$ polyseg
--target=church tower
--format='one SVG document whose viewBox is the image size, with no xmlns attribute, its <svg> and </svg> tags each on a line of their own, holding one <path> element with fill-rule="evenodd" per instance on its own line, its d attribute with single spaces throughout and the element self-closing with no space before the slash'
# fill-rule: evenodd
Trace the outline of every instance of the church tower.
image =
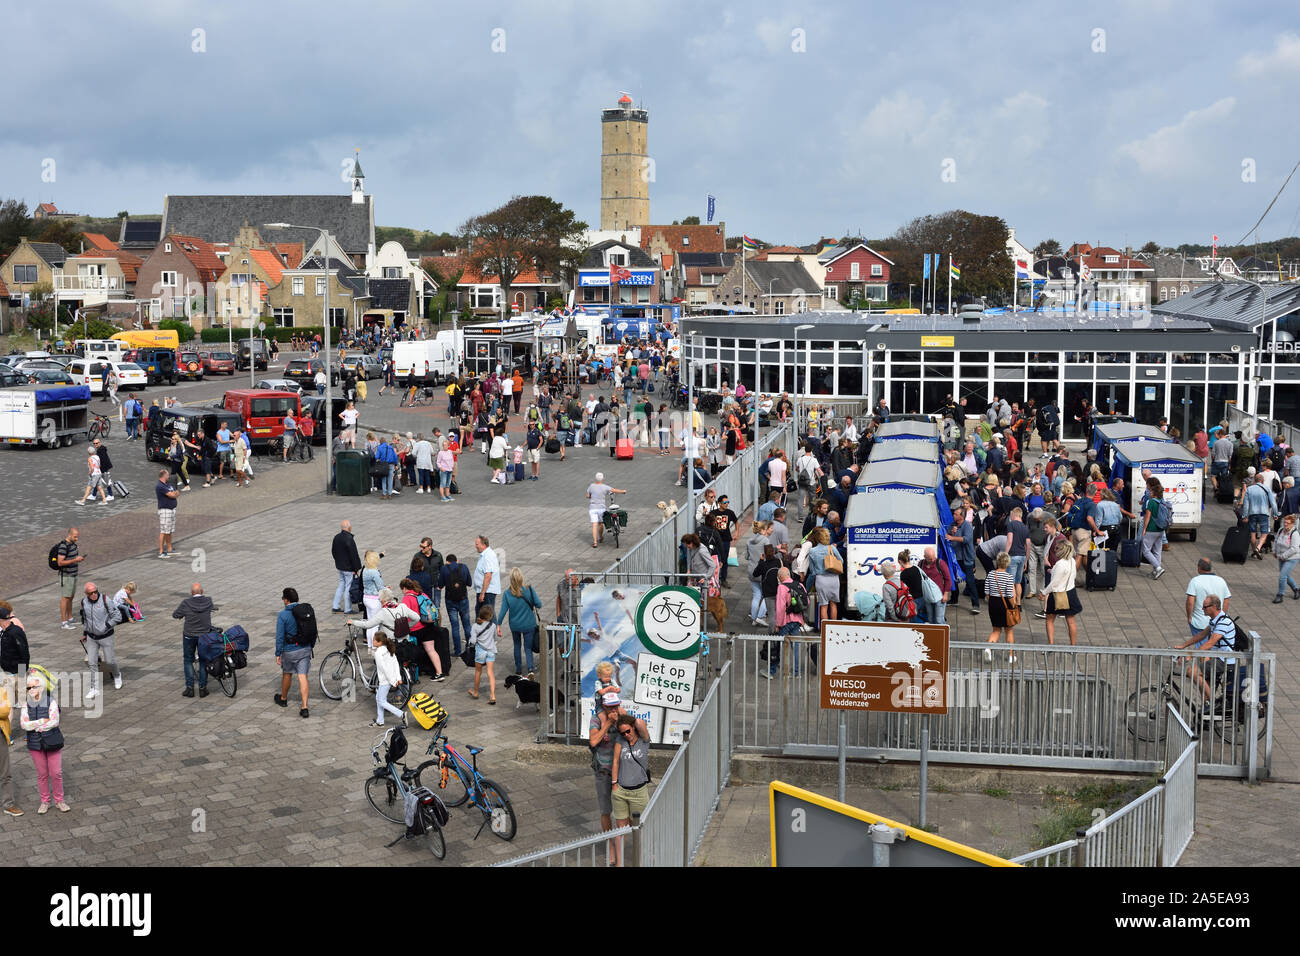
<svg viewBox="0 0 1300 956">
<path fill-rule="evenodd" d="M 648 111 L 634 108 L 631 97 L 625 93 L 620 98 L 615 108 L 602 110 L 601 206 L 600 229 L 608 231 L 623 231 L 651 222 L 649 208 L 649 183 L 653 176 L 653 167 L 647 153 Z"/>
<path fill-rule="evenodd" d="M 365 204 L 364 183 L 364 175 L 359 164 L 359 148 L 357 148 L 354 163 L 354 167 L 351 175 L 352 183 L 352 191 L 351 195 L 353 204 L 360 205 Z"/>
</svg>

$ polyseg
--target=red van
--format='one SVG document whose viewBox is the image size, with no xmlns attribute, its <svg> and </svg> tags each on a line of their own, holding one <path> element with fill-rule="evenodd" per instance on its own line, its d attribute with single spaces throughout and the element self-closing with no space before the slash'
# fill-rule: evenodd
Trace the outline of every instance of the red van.
<svg viewBox="0 0 1300 956">
<path fill-rule="evenodd" d="M 298 393 L 282 391 L 258 389 L 229 390 L 224 394 L 223 407 L 238 412 L 253 446 L 263 446 L 272 439 L 282 437 L 284 430 L 283 421 L 286 414 L 292 414 L 296 421 L 300 414 L 300 399 Z"/>
</svg>

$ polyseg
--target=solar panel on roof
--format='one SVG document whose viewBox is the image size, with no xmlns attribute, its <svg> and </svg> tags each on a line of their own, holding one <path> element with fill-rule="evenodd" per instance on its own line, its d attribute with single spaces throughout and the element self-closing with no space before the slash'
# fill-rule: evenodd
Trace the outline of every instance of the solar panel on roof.
<svg viewBox="0 0 1300 956">
<path fill-rule="evenodd" d="M 135 242 L 158 241 L 161 222 L 149 221 L 138 222 L 134 221 L 128 221 L 125 228 L 125 241 Z"/>
</svg>

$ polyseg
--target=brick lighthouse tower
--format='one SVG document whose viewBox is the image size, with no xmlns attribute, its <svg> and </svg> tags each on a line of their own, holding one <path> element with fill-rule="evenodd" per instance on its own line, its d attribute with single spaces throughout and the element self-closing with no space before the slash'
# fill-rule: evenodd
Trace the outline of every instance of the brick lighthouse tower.
<svg viewBox="0 0 1300 956">
<path fill-rule="evenodd" d="M 652 176 L 652 168 L 647 151 L 648 111 L 634 108 L 630 96 L 625 93 L 620 98 L 615 108 L 602 110 L 601 206 L 600 229 L 614 231 L 625 230 L 651 221 L 649 211 L 649 183 Z"/>
</svg>

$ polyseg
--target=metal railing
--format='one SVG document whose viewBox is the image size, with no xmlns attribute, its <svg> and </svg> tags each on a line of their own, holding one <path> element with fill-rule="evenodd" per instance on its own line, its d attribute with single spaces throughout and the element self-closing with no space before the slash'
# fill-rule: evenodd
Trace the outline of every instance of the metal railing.
<svg viewBox="0 0 1300 956">
<path fill-rule="evenodd" d="M 1014 858 L 1012 862 L 1035 867 L 1069 866 L 1088 867 L 1160 867 L 1176 865 L 1191 839 L 1195 825 L 1196 756 L 1197 738 L 1174 705 L 1170 702 L 1165 709 L 1165 737 L 1173 754 L 1175 743 L 1182 745 L 1156 785 L 1120 809 L 1087 828 L 1078 830 L 1075 839 Z"/>
<path fill-rule="evenodd" d="M 1226 713 L 1203 714 L 1200 689 L 1177 658 L 1211 661 L 1227 657 L 1229 681 L 1244 667 L 1267 676 L 1269 688 L 1275 686 L 1276 656 L 1260 653 L 1257 639 L 1251 652 L 1182 652 L 1160 649 L 951 642 L 946 716 L 858 712 L 848 713 L 848 754 L 853 758 L 919 760 L 921 731 L 928 720 L 931 760 L 938 762 L 1128 772 L 1161 773 L 1167 765 L 1169 742 L 1161 717 L 1166 700 L 1176 702 L 1187 726 L 1201 728 L 1198 774 L 1255 779 L 1270 774 L 1272 751 L 1273 694 L 1260 708 L 1234 700 Z M 837 754 L 838 712 L 820 708 L 819 671 L 813 659 L 819 640 L 811 635 L 774 641 L 770 635 L 733 635 L 729 659 L 734 663 L 736 750 L 829 758 Z M 780 666 L 769 680 L 770 662 L 760 656 L 769 646 L 780 647 Z"/>
<path fill-rule="evenodd" d="M 1300 447 L 1300 428 L 1259 416 L 1253 416 L 1234 405 L 1226 405 L 1225 417 L 1228 423 L 1230 433 L 1239 430 L 1251 441 L 1262 429 L 1278 444 L 1284 442 L 1291 447 Z"/>
<path fill-rule="evenodd" d="M 727 663 L 709 685 L 692 726 L 654 790 L 644 812 L 628 827 L 593 835 L 497 864 L 501 866 L 597 866 L 601 847 L 613 836 L 624 835 L 624 865 L 678 867 L 691 866 L 730 775 L 732 744 L 730 707 L 732 698 L 732 667 Z"/>
</svg>

